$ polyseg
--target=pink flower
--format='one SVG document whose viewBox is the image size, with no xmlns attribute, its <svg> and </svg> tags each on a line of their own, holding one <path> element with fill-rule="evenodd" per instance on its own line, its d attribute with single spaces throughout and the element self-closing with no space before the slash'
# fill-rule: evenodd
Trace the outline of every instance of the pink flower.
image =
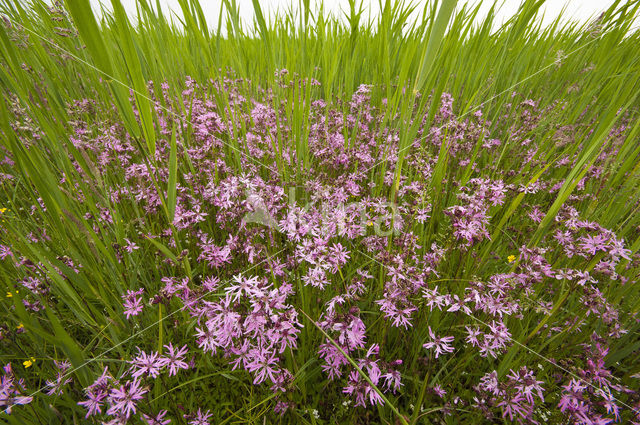
<svg viewBox="0 0 640 425">
<path fill-rule="evenodd" d="M 132 375 L 134 378 L 138 378 L 142 376 L 148 376 L 152 378 L 158 377 L 163 366 L 162 360 L 158 358 L 158 352 L 153 352 L 148 354 L 138 348 L 138 356 L 128 363 L 132 364 L 131 371 L 133 371 Z"/>
<path fill-rule="evenodd" d="M 123 305 L 125 308 L 124 314 L 128 320 L 132 316 L 138 316 L 143 309 L 143 306 L 141 294 L 145 291 L 142 288 L 137 291 L 127 290 L 127 294 L 121 295 L 124 301 Z"/>
<path fill-rule="evenodd" d="M 273 382 L 275 381 L 275 374 L 277 374 L 279 370 L 277 366 L 278 360 L 275 355 L 275 354 L 266 349 L 262 348 L 263 349 L 255 349 L 251 350 L 252 357 L 251 361 L 247 364 L 246 369 L 247 370 L 254 373 L 254 385 L 259 384 L 268 378 Z"/>
<path fill-rule="evenodd" d="M 4 260 L 5 258 L 13 256 L 13 254 L 9 246 L 1 245 L 0 243 L 0 259 Z"/>
<path fill-rule="evenodd" d="M 142 388 L 137 378 L 126 383 L 118 388 L 112 389 L 109 395 L 109 402 L 111 406 L 107 411 L 107 414 L 112 415 L 122 415 L 126 418 L 130 417 L 132 413 L 136 413 L 136 406 L 138 401 L 143 399 L 148 390 L 146 388 Z"/>
<path fill-rule="evenodd" d="M 179 349 L 175 349 L 171 343 L 170 343 L 164 347 L 167 349 L 167 354 L 159 359 L 159 364 L 163 367 L 169 367 L 169 377 L 177 374 L 178 370 L 183 369 L 188 369 L 189 365 L 184 361 L 184 356 L 187 354 L 188 350 L 186 345 Z"/>
<path fill-rule="evenodd" d="M 172 422 L 171 421 L 170 419 L 164 419 L 165 415 L 167 414 L 167 410 L 161 410 L 155 417 L 145 414 L 141 414 L 141 418 L 148 424 L 146 425 L 167 425 Z"/>
<path fill-rule="evenodd" d="M 129 239 L 125 238 L 125 240 L 127 243 L 124 248 L 128 253 L 132 253 L 134 250 L 138 250 L 139 248 L 135 243 L 130 241 Z"/>
<path fill-rule="evenodd" d="M 446 391 L 443 389 L 441 385 L 437 384 L 432 387 L 433 392 L 439 397 L 442 398 L 446 395 Z"/>
<path fill-rule="evenodd" d="M 430 337 L 432 341 L 423 344 L 423 347 L 427 349 L 435 349 L 435 358 L 437 359 L 441 354 L 453 352 L 455 347 L 448 345 L 455 340 L 453 336 L 441 337 L 436 337 L 430 327 L 428 329 Z"/>
<path fill-rule="evenodd" d="M 188 425 L 210 425 L 209 419 L 213 416 L 208 409 L 204 414 L 199 407 L 195 415 L 185 415 L 183 416 L 189 420 Z"/>
</svg>

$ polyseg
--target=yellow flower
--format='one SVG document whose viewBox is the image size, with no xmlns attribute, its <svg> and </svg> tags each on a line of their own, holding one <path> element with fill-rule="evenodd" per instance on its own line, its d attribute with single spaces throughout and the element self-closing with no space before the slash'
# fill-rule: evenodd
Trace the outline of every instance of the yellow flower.
<svg viewBox="0 0 640 425">
<path fill-rule="evenodd" d="M 11 292 L 7 292 L 6 297 L 9 298 L 13 297 L 13 294 Z"/>
<path fill-rule="evenodd" d="M 514 261 L 515 261 L 516 257 L 513 255 L 509 255 L 507 258 L 508 262 L 510 263 Z"/>
<path fill-rule="evenodd" d="M 23 329 L 24 327 L 24 326 L 21 322 L 17 327 L 16 329 Z"/>
<path fill-rule="evenodd" d="M 5 213 L 3 212 L 7 211 L 7 208 L 0 208 L 0 213 Z"/>
<path fill-rule="evenodd" d="M 374 222 L 373 224 L 373 221 L 369 220 L 367 223 L 368 226 L 373 226 Z"/>
<path fill-rule="evenodd" d="M 30 358 L 30 359 L 23 362 L 24 367 L 27 368 L 28 368 L 33 365 L 33 363 L 37 360 L 33 357 Z"/>
</svg>

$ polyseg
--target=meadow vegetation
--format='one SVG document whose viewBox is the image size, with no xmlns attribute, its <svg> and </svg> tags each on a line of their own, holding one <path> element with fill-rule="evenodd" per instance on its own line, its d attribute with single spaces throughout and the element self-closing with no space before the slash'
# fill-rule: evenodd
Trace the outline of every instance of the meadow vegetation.
<svg viewBox="0 0 640 425">
<path fill-rule="evenodd" d="M 246 29 L 234 0 L 222 1 L 217 26 L 211 29 L 197 0 L 179 0 L 182 17 L 170 19 L 155 2 L 138 0 L 136 16 L 128 16 L 119 0 L 96 19 L 87 0 L 58 3 L 0 1 L 0 358 L 0 421 L 4 423 L 266 424 L 640 423 L 640 71 L 638 1 L 618 1 L 586 25 L 558 20 L 545 27 L 539 22 L 543 0 L 525 0 L 517 13 L 503 24 L 495 23 L 495 9 L 478 19 L 479 8 L 434 1 L 425 4 L 382 1 L 380 17 L 367 21 L 362 4 L 349 0 L 343 17 L 331 16 L 307 0 L 270 20 L 254 0 L 255 22 Z"/>
</svg>

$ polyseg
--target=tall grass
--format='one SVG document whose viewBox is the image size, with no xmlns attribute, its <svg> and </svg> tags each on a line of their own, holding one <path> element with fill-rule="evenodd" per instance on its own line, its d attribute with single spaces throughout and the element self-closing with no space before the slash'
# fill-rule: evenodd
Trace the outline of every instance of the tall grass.
<svg viewBox="0 0 640 425">
<path fill-rule="evenodd" d="M 362 4 L 349 0 L 342 20 L 302 0 L 298 16 L 291 10 L 268 22 L 257 0 L 253 29 L 243 27 L 235 0 L 221 1 L 219 27 L 210 29 L 198 0 L 179 0 L 183 18 L 177 24 L 156 3 L 138 0 L 136 16 L 127 16 L 119 0 L 98 21 L 87 0 L 59 3 L 1 1 L 0 125 L 2 153 L 0 205 L 2 258 L 2 315 L 0 349 L 4 364 L 11 362 L 25 396 L 40 389 L 28 405 L 3 402 L 1 418 L 9 423 L 81 423 L 87 410 L 77 404 L 105 367 L 124 384 L 130 361 L 142 350 L 167 354 L 166 344 L 189 345 L 191 366 L 181 377 L 164 376 L 144 382 L 150 391 L 137 410 L 150 414 L 166 408 L 175 423 L 186 423 L 198 409 L 211 410 L 211 423 L 488 423 L 541 420 L 578 422 L 577 415 L 557 407 L 570 379 L 589 381 L 583 397 L 591 416 L 610 414 L 595 386 L 615 388 L 623 422 L 631 423 L 637 411 L 640 365 L 638 258 L 640 247 L 640 119 L 640 33 L 633 26 L 640 2 L 616 0 L 600 17 L 586 24 L 556 20 L 545 28 L 540 23 L 541 0 L 525 0 L 513 17 L 500 26 L 495 21 L 496 4 L 482 20 L 478 9 L 449 0 L 420 3 L 381 1 L 379 18 L 365 20 Z M 224 207 L 201 204 L 207 219 L 183 229 L 178 219 L 206 194 L 204 179 L 220 197 L 235 174 L 268 194 L 266 203 L 279 220 L 286 220 L 288 208 L 314 198 L 339 209 L 314 183 L 319 181 L 336 192 L 353 179 L 361 191 L 353 197 L 368 204 L 365 227 L 402 225 L 402 233 L 385 232 L 369 250 L 370 239 L 335 235 L 330 240 L 349 250 L 349 262 L 336 266 L 324 291 L 306 283 L 305 263 L 296 256 L 304 242 L 267 227 L 224 222 Z M 207 356 L 193 339 L 201 320 L 191 315 L 189 303 L 218 302 L 238 273 L 261 276 L 276 288 L 293 285 L 287 303 L 300 313 L 297 345 L 277 354 L 281 365 L 292 373 L 285 393 L 252 383 L 254 374 L 230 366 L 224 355 Z M 496 315 L 477 307 L 463 314 L 427 306 L 421 291 L 439 289 L 474 303 L 471 289 L 509 275 L 504 303 L 518 305 L 518 312 Z M 545 385 L 545 400 L 521 418 L 477 388 L 480 378 L 495 370 L 505 398 L 515 382 L 510 375 L 527 366 Z M 327 322 L 327 303 L 360 277 L 363 270 L 372 276 L 359 300 L 346 302 L 344 317 L 359 316 L 367 328 L 367 349 L 349 349 Z M 380 404 L 354 408 L 342 392 L 348 373 L 339 381 L 328 381 L 318 346 L 323 343 L 339 351 Z M 416 308 L 409 328 L 394 326 L 376 302 L 389 296 L 394 269 L 407 282 L 425 281 L 405 301 Z M 496 358 L 483 356 L 465 341 L 465 327 L 493 325 L 503 320 L 511 336 Z M 622 257 L 602 249 L 571 255 L 553 237 L 577 220 L 576 246 L 597 231 L 625 245 Z M 380 364 L 401 358 L 402 387 L 395 393 L 372 381 L 365 354 L 373 343 L 379 344 Z M 454 232 L 455 206 L 472 209 L 467 203 L 481 202 L 487 233 L 465 245 Z M 202 259 L 202 234 L 221 247 L 235 236 L 258 251 L 255 259 L 239 249 L 224 266 L 212 266 Z M 317 143 L 317 127 L 331 121 L 348 161 L 344 168 L 328 166 Z M 165 277 L 187 278 L 194 298 L 165 298 Z M 456 352 L 438 357 L 422 346 L 436 336 L 455 335 Z M 481 197 L 480 179 L 505 182 L 506 199 L 492 204 Z M 257 105 L 271 111 L 266 148 L 255 148 Z M 202 141 L 203 109 L 214 112 L 224 126 L 210 145 Z M 126 292 L 145 290 L 144 313 L 127 317 L 122 310 Z M 593 379 L 585 353 L 597 357 L 595 346 L 609 349 L 600 359 L 611 385 Z M 597 293 L 581 293 L 577 271 L 598 276 Z M 402 219 L 372 212 L 378 199 L 398 206 Z M 64 391 L 47 395 L 57 371 L 73 380 Z M 238 189 L 236 209 L 252 213 L 244 191 Z M 113 195 L 119 188 L 140 189 L 139 198 Z M 203 291 L 203 282 L 214 277 L 221 281 L 216 289 Z M 364 145 L 372 150 L 371 163 L 356 155 Z M 272 412 L 277 402 L 290 404 L 284 416 Z M 431 274 L 426 259 L 444 252 Z M 108 150 L 119 143 L 132 146 L 116 156 Z M 57 369 L 52 361 L 69 359 L 70 369 Z M 424 222 L 415 217 L 428 204 L 430 217 Z M 287 265 L 283 276 L 274 271 L 275 260 Z M 489 149 L 483 145 L 496 138 L 502 143 Z M 473 405 L 476 395 L 490 406 Z"/>
</svg>

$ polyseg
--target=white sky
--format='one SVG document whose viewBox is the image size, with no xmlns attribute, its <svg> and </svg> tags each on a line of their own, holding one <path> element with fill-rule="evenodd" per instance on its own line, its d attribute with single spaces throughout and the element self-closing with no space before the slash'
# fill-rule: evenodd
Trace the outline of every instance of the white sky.
<svg viewBox="0 0 640 425">
<path fill-rule="evenodd" d="M 544 15 L 543 23 L 548 23 L 562 13 L 562 20 L 572 20 L 580 22 L 586 22 L 591 18 L 597 16 L 611 4 L 613 0 L 548 0 L 543 7 Z M 216 28 L 220 8 L 221 0 L 200 0 L 209 28 Z M 288 9 L 292 3 L 297 11 L 299 0 L 260 0 L 265 18 L 279 9 L 283 11 Z M 515 14 L 521 2 L 520 0 L 498 0 L 502 5 L 497 18 L 499 23 Z M 245 29 L 251 27 L 254 16 L 252 0 L 237 0 Z M 349 10 L 348 0 L 324 0 L 325 11 L 331 12 L 336 16 L 341 16 L 341 10 Z M 365 7 L 364 16 L 370 15 L 374 19 L 379 13 L 379 0 L 362 0 Z M 480 15 L 484 16 L 494 1 L 490 0 L 458 0 L 458 5 L 467 4 L 474 5 L 479 1 L 483 2 Z M 173 10 L 177 15 L 181 16 L 180 7 L 177 0 L 159 0 L 164 11 Z M 135 6 L 136 0 L 120 0 L 124 6 L 131 15 L 135 15 Z M 90 0 L 97 10 L 101 2 L 110 8 L 110 0 Z M 420 11 L 427 0 L 420 0 L 418 8 Z M 316 4 L 316 0 L 311 0 L 311 5 Z M 155 4 L 155 0 L 150 0 L 149 3 Z"/>
</svg>

